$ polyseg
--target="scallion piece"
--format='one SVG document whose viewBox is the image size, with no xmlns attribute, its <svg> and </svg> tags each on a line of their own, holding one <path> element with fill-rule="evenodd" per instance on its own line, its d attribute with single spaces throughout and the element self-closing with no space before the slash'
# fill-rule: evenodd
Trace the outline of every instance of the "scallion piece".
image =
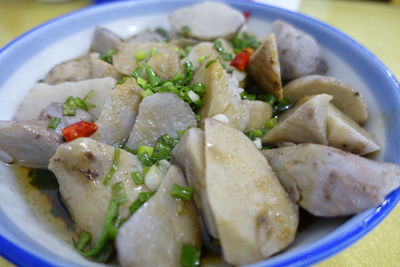
<svg viewBox="0 0 400 267">
<path fill-rule="evenodd" d="M 113 183 L 112 190 L 112 201 L 115 201 L 119 206 L 128 200 L 124 186 L 123 182 L 121 181 L 114 184 Z"/>
<path fill-rule="evenodd" d="M 205 66 L 205 68 L 207 68 L 211 66 L 212 65 L 217 62 L 217 59 L 213 59 L 213 60 L 208 61 Z"/>
<path fill-rule="evenodd" d="M 185 77 L 184 82 L 187 84 L 191 81 L 194 74 L 194 67 L 191 61 L 186 60 L 183 65 L 184 69 L 184 73 Z"/>
<path fill-rule="evenodd" d="M 188 130 L 179 130 L 178 133 L 178 137 L 180 140 L 183 136 L 187 131 Z"/>
<path fill-rule="evenodd" d="M 67 98 L 63 105 L 63 115 L 66 116 L 74 116 L 76 113 L 76 107 L 77 109 L 75 102 L 74 103 L 74 98 L 71 96 Z"/>
<path fill-rule="evenodd" d="M 141 88 L 145 89 L 147 86 L 147 81 L 144 79 L 140 77 L 138 77 L 136 81 L 137 81 L 137 83 Z"/>
<path fill-rule="evenodd" d="M 133 214 L 145 203 L 154 195 L 154 192 L 140 192 L 137 199 L 130 205 L 129 210 L 131 214 Z"/>
<path fill-rule="evenodd" d="M 192 197 L 193 189 L 191 186 L 185 187 L 180 186 L 176 184 L 173 184 L 171 191 L 171 195 L 173 198 L 185 200 L 191 200 Z"/>
<path fill-rule="evenodd" d="M 87 111 L 89 110 L 89 108 L 86 103 L 85 101 L 78 97 L 74 97 L 76 98 L 73 98 L 74 104 L 75 102 L 76 107 L 82 110 Z"/>
<path fill-rule="evenodd" d="M 203 61 L 209 57 L 209 55 L 206 55 L 202 56 L 198 58 L 198 62 L 201 64 Z"/>
<path fill-rule="evenodd" d="M 144 184 L 144 176 L 139 172 L 132 172 L 132 174 L 131 175 L 133 180 L 136 185 L 140 185 Z"/>
<path fill-rule="evenodd" d="M 153 91 L 151 89 L 147 89 L 141 92 L 141 96 L 144 97 L 149 96 L 153 94 Z"/>
<path fill-rule="evenodd" d="M 266 123 L 266 127 L 270 129 L 271 129 L 277 125 L 278 121 L 278 119 L 276 118 L 273 118 L 269 119 Z"/>
<path fill-rule="evenodd" d="M 142 154 L 147 153 L 149 157 L 151 157 L 153 153 L 154 149 L 153 147 L 147 146 L 139 146 L 137 149 L 137 155 L 141 155 Z"/>
<path fill-rule="evenodd" d="M 215 40 L 213 46 L 216 51 L 221 55 L 223 59 L 227 61 L 231 61 L 233 59 L 233 55 L 230 53 L 226 52 L 225 48 L 223 47 L 222 42 L 221 40 Z"/>
<path fill-rule="evenodd" d="M 275 95 L 271 94 L 268 94 L 263 96 L 262 95 L 261 100 L 268 103 L 272 106 L 274 105 L 277 100 Z"/>
<path fill-rule="evenodd" d="M 158 50 L 155 48 L 151 48 L 150 51 L 150 56 L 154 56 L 158 54 Z"/>
<path fill-rule="evenodd" d="M 135 151 L 126 146 L 124 146 L 123 149 L 124 150 L 134 155 L 136 155 Z"/>
<path fill-rule="evenodd" d="M 241 99 L 248 100 L 256 100 L 256 95 L 250 94 L 244 91 L 240 94 L 241 98 Z"/>
<path fill-rule="evenodd" d="M 124 84 L 127 80 L 127 79 L 131 78 L 129 76 L 125 76 L 123 77 L 119 80 L 118 80 L 117 84 L 120 85 L 120 84 Z"/>
<path fill-rule="evenodd" d="M 157 76 L 156 75 L 151 67 L 147 65 L 146 67 L 145 65 L 145 69 L 147 76 L 147 77 L 152 87 L 156 87 L 157 86 L 161 83 L 161 79 Z"/>
<path fill-rule="evenodd" d="M 200 96 L 204 95 L 206 92 L 205 85 L 201 83 L 196 83 L 192 84 L 190 88 L 191 88 L 191 90 Z"/>
<path fill-rule="evenodd" d="M 116 54 L 118 52 L 115 50 L 112 49 L 108 50 L 100 54 L 100 59 L 109 63 L 112 64 L 112 56 Z"/>
<path fill-rule="evenodd" d="M 170 39 L 169 38 L 167 30 L 164 29 L 160 27 L 158 28 L 156 28 L 155 31 L 159 34 L 166 40 Z"/>
<path fill-rule="evenodd" d="M 135 59 L 139 61 L 145 60 L 147 57 L 147 55 L 146 51 L 142 50 L 138 50 L 140 51 L 137 51 L 135 55 Z"/>
<path fill-rule="evenodd" d="M 152 159 L 151 159 L 147 153 L 142 153 L 144 154 L 140 154 L 137 156 L 139 161 L 141 162 L 144 167 L 151 167 L 154 163 Z"/>
<path fill-rule="evenodd" d="M 191 31 L 190 27 L 186 25 L 182 27 L 182 35 L 187 36 L 188 36 Z"/>
<path fill-rule="evenodd" d="M 52 129 L 56 129 L 61 120 L 60 118 L 56 117 L 52 117 L 49 122 L 48 124 L 48 128 Z"/>
<path fill-rule="evenodd" d="M 119 162 L 120 153 L 120 149 L 119 148 L 115 148 L 111 167 L 110 168 L 107 175 L 106 176 L 103 181 L 103 184 L 106 185 L 109 183 L 114 175 L 114 174 L 118 168 Z"/>
<path fill-rule="evenodd" d="M 137 66 L 132 73 L 132 76 L 136 79 L 138 79 L 140 76 L 143 70 L 143 67 L 139 66 Z"/>
<path fill-rule="evenodd" d="M 91 239 L 91 234 L 87 232 L 81 232 L 79 236 L 79 238 L 77 242 L 74 241 L 74 244 L 75 248 L 79 250 L 83 250 L 89 243 Z"/>
<path fill-rule="evenodd" d="M 200 263 L 201 253 L 200 249 L 189 245 L 183 245 L 181 249 L 181 253 L 180 262 L 182 267 L 195 267 L 200 266 Z"/>
</svg>

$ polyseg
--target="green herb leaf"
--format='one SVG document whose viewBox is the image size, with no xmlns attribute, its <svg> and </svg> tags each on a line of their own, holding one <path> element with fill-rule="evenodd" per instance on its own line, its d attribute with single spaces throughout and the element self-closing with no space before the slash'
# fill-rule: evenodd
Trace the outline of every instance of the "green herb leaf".
<svg viewBox="0 0 400 267">
<path fill-rule="evenodd" d="M 140 192 L 137 199 L 130 205 L 129 209 L 131 214 L 133 214 L 145 203 L 154 195 L 154 192 Z"/>
<path fill-rule="evenodd" d="M 111 49 L 109 50 L 108 50 L 100 54 L 100 59 L 111 64 L 112 64 L 112 56 L 116 54 L 117 54 L 117 50 Z"/>
<path fill-rule="evenodd" d="M 107 175 L 106 176 L 103 181 L 103 184 L 106 185 L 110 182 L 113 177 L 115 173 L 118 168 L 119 162 L 120 153 L 120 149 L 119 148 L 115 148 L 111 167 L 110 168 Z"/>
<path fill-rule="evenodd" d="M 183 245 L 181 249 L 181 255 L 180 262 L 182 267 L 195 267 L 200 266 L 201 252 L 202 251 L 198 248 L 191 246 L 187 245 Z"/>
<path fill-rule="evenodd" d="M 139 172 L 132 172 L 132 174 L 131 175 L 133 180 L 136 185 L 139 185 L 144 184 L 144 175 L 143 175 Z"/>
<path fill-rule="evenodd" d="M 52 117 L 49 122 L 48 124 L 48 128 L 52 129 L 56 129 L 61 120 L 60 118 L 56 117 Z"/>
<path fill-rule="evenodd" d="M 171 191 L 171 195 L 173 198 L 185 200 L 191 200 L 192 197 L 193 189 L 191 186 L 185 187 L 180 186 L 176 184 L 173 184 Z"/>
</svg>

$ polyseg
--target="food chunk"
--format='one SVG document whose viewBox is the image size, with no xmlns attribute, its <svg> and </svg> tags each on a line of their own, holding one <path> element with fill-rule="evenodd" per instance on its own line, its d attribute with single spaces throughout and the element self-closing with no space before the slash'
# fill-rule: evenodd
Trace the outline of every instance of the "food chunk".
<svg viewBox="0 0 400 267">
<path fill-rule="evenodd" d="M 262 152 L 286 189 L 294 200 L 313 215 L 327 217 L 341 216 L 354 214 L 382 203 L 386 195 L 400 186 L 400 167 L 394 164 L 377 162 L 331 147 L 314 144 L 301 144 L 296 146 L 267 150 Z"/>
<path fill-rule="evenodd" d="M 55 102 L 64 103 L 69 96 L 84 98 L 92 89 L 93 91 L 88 101 L 96 106 L 88 110 L 95 120 L 98 118 L 105 103 L 110 97 L 116 81 L 112 78 L 108 77 L 107 78 L 86 80 L 86 81 L 66 83 L 55 85 L 49 85 L 41 83 L 35 85 L 23 99 L 16 112 L 15 119 L 18 121 L 23 121 L 37 119 L 44 108 Z"/>
<path fill-rule="evenodd" d="M 47 75 L 44 81 L 48 84 L 53 85 L 66 82 L 74 82 L 86 80 L 90 79 L 92 77 L 90 60 L 88 56 L 84 56 L 79 58 L 66 61 L 59 64 L 54 67 Z"/>
<path fill-rule="evenodd" d="M 91 137 L 92 138 L 106 144 L 113 145 L 122 145 L 128 137 L 132 129 L 135 122 L 142 96 L 140 95 L 141 89 L 136 83 L 135 79 L 129 78 L 122 84 L 116 85 L 112 92 L 111 98 L 106 102 L 100 115 L 96 122 L 98 129 Z"/>
<path fill-rule="evenodd" d="M 278 51 L 276 42 L 274 34 L 270 34 L 263 43 L 252 55 L 248 64 L 247 69 L 249 73 L 255 80 L 258 84 L 261 90 L 265 92 L 274 94 L 279 100 L 283 97 L 282 90 L 281 78 L 279 61 L 278 56 Z"/>
<path fill-rule="evenodd" d="M 231 39 L 245 21 L 244 15 L 238 11 L 225 4 L 214 2 L 203 2 L 198 4 L 176 10 L 170 14 L 169 19 L 170 23 L 174 30 L 175 30 L 186 36 L 187 36 L 202 40 L 211 40 L 219 38 Z"/>
<path fill-rule="evenodd" d="M 193 78 L 193 83 L 203 83 L 206 87 L 206 94 L 202 97 L 204 104 L 200 110 L 200 114 L 203 119 L 211 117 L 218 114 L 223 114 L 227 116 L 231 126 L 240 130 L 245 130 L 249 117 L 248 111 L 242 101 L 240 95 L 242 91 L 238 86 L 238 80 L 228 75 L 222 65 L 218 62 L 208 65 L 209 61 L 203 63 L 196 72 Z"/>
<path fill-rule="evenodd" d="M 262 142 L 269 143 L 285 142 L 304 143 L 312 143 L 327 144 L 327 121 L 328 103 L 333 98 L 329 95 L 321 94 L 312 97 L 304 102 L 293 108 L 282 115 L 277 125 L 269 131 L 266 135 L 262 137 Z"/>
<path fill-rule="evenodd" d="M 92 76 L 93 78 L 97 78 L 112 77 L 117 80 L 121 79 L 123 76 L 121 73 L 116 70 L 114 66 L 105 61 L 100 59 L 100 55 L 97 53 L 91 53 L 90 56 L 90 61 L 92 72 Z"/>
<path fill-rule="evenodd" d="M 141 266 L 145 267 L 162 266 L 173 267 L 180 266 L 181 249 L 183 245 L 189 245 L 200 249 L 201 243 L 200 229 L 197 220 L 193 203 L 190 201 L 174 199 L 171 195 L 171 190 L 174 184 L 181 186 L 187 186 L 185 179 L 180 170 L 176 166 L 171 166 L 164 178 L 157 192 L 149 199 L 147 203 L 137 210 L 125 224 L 120 228 L 116 242 L 118 254 L 118 259 L 122 266 Z"/>
<path fill-rule="evenodd" d="M 224 258 L 229 264 L 240 265 L 261 260 L 272 255 L 288 246 L 294 238 L 298 222 L 298 213 L 297 206 L 292 202 L 263 156 L 254 145 L 244 134 L 224 123 L 219 122 L 213 119 L 205 119 L 205 156 L 206 172 L 205 176 L 206 188 L 210 206 L 214 216 Z"/>
<path fill-rule="evenodd" d="M 330 103 L 328 107 L 327 120 L 327 137 L 329 145 L 355 154 L 363 155 L 371 153 L 380 150 L 380 147 L 375 137 L 357 124 L 357 123 L 343 113 Z"/>
<path fill-rule="evenodd" d="M 193 198 L 197 207 L 200 209 L 203 221 L 206 227 L 208 234 L 217 239 L 218 239 L 218 235 L 213 214 L 210 208 L 207 193 L 205 181 L 205 158 L 204 151 L 205 147 L 204 132 L 198 128 L 190 128 L 184 135 L 180 141 L 172 151 L 172 159 L 183 171 L 188 182 L 194 188 L 193 193 Z"/>
<path fill-rule="evenodd" d="M 0 121 L 0 160 L 6 163 L 12 164 L 16 164 L 28 167 L 46 168 L 50 159 L 53 155 L 59 145 L 63 142 L 61 135 L 56 133 L 53 129 L 48 129 L 48 122 L 40 120 L 32 120 L 23 122 L 13 121 Z"/>
<path fill-rule="evenodd" d="M 272 117 L 272 109 L 271 105 L 267 103 L 262 101 L 252 100 L 243 100 L 242 102 L 247 108 L 249 112 L 249 118 L 245 131 L 248 131 L 262 128 L 264 127 L 266 122 Z"/>
<path fill-rule="evenodd" d="M 135 185 L 130 174 L 135 171 L 142 172 L 142 166 L 135 156 L 121 149 L 117 163 L 117 168 L 108 185 L 103 183 L 113 163 L 114 153 L 116 148 L 96 141 L 89 138 L 80 138 L 64 144 L 60 146 L 50 161 L 49 168 L 55 175 L 60 186 L 60 192 L 68 210 L 73 220 L 80 230 L 91 233 L 92 237 L 92 244 L 96 241 L 102 229 L 112 195 L 112 185 L 117 182 L 122 182 L 128 201 L 121 205 L 119 209 L 120 216 L 124 218 L 130 214 L 128 208 L 129 204 L 133 202 L 141 191 L 147 191 L 144 187 Z"/>
<path fill-rule="evenodd" d="M 334 105 L 344 113 L 358 123 L 362 124 L 366 122 L 368 118 L 368 110 L 366 101 L 363 98 L 356 90 L 349 85 L 335 78 L 318 75 L 312 75 L 299 78 L 287 84 L 283 89 L 284 96 L 294 102 L 307 95 L 322 94 L 328 94 L 333 97 L 332 104 Z"/>
<path fill-rule="evenodd" d="M 131 149 L 136 150 L 138 146 L 143 145 L 150 146 L 154 146 L 158 138 L 165 134 L 169 135 L 173 138 L 177 138 L 179 130 L 185 130 L 197 125 L 196 117 L 191 108 L 187 103 L 180 99 L 174 93 L 157 93 L 150 96 L 145 97 L 139 106 L 139 112 L 135 123 L 126 145 Z"/>
<path fill-rule="evenodd" d="M 120 36 L 108 29 L 101 27 L 96 27 L 92 41 L 91 48 L 92 51 L 99 53 L 103 53 L 107 51 L 112 49 L 116 49 L 122 42 Z"/>
<path fill-rule="evenodd" d="M 326 71 L 326 65 L 322 58 L 321 52 L 317 42 L 312 36 L 296 28 L 292 25 L 279 19 L 272 24 L 272 31 L 275 35 L 278 49 L 281 74 L 283 80 L 290 80 L 307 75 L 314 74 L 324 74 Z"/>
</svg>

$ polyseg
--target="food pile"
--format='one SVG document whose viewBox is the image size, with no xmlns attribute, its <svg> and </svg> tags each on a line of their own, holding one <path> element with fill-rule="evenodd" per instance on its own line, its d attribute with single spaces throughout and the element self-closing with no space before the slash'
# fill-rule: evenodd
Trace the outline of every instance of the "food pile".
<svg viewBox="0 0 400 267">
<path fill-rule="evenodd" d="M 368 121 L 367 103 L 357 90 L 333 77 L 323 76 L 329 68 L 315 38 L 288 23 L 280 20 L 273 22 L 271 34 L 258 38 L 247 29 L 245 15 L 225 4 L 210 2 L 204 2 L 176 10 L 169 17 L 171 30 L 152 28 L 125 39 L 105 28 L 99 27 L 95 29 L 90 51 L 83 56 L 63 62 L 52 68 L 45 78 L 33 87 L 22 101 L 13 121 L 0 121 L 0 159 L 6 163 L 50 170 L 56 175 L 62 198 L 77 228 L 79 238 L 73 241 L 76 251 L 90 259 L 106 263 L 115 258 L 123 266 L 199 266 L 202 252 L 207 247 L 220 249 L 225 262 L 236 266 L 261 261 L 287 248 L 295 238 L 299 220 L 299 206 L 315 216 L 332 217 L 355 214 L 380 204 L 386 195 L 400 186 L 400 167 L 393 164 L 376 162 L 363 157 L 381 149 L 375 137 L 361 126 Z"/>
</svg>

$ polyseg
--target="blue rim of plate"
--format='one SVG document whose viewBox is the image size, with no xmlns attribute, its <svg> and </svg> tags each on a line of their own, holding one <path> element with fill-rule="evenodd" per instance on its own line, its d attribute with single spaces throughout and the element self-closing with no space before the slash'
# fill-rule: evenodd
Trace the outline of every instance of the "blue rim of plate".
<svg viewBox="0 0 400 267">
<path fill-rule="evenodd" d="M 305 249 L 302 253 L 281 259 L 270 258 L 268 263 L 261 262 L 248 265 L 254 267 L 271 266 L 308 266 L 327 258 L 348 247 L 370 231 L 385 218 L 400 200 L 400 187 L 386 197 L 385 201 L 377 207 L 367 211 L 367 216 L 360 222 L 349 227 L 345 231 L 326 241 L 314 248 Z M 359 49 L 363 56 L 369 58 L 378 69 L 385 73 L 385 78 L 390 80 L 399 94 L 400 90 L 400 84 L 396 79 L 393 74 L 380 60 L 367 49 L 347 35 L 333 27 L 325 23 L 302 14 L 276 7 L 250 1 L 236 0 L 226 0 L 225 2 L 238 5 L 243 5 L 271 9 L 317 25 L 343 38 L 352 45 Z M 6 238 L 0 232 L 0 254 L 12 262 L 21 266 L 57 266 L 39 255 L 35 255 L 29 251 L 23 249 Z M 138 3 L 142 2 L 145 3 L 150 1 L 142 0 L 131 0 L 129 1 L 113 1 L 99 5 L 86 7 L 69 13 L 48 21 L 24 33 L 0 49 L 0 55 L 5 54 L 11 47 L 40 29 L 45 27 L 50 24 L 93 10 L 97 10 L 106 9 L 110 6 L 124 6 L 130 2 Z M 180 2 L 172 0 L 173 1 L 158 1 L 161 2 Z M 188 0 L 183 2 L 189 3 Z M 191 3 L 199 1 L 191 1 Z"/>
</svg>

